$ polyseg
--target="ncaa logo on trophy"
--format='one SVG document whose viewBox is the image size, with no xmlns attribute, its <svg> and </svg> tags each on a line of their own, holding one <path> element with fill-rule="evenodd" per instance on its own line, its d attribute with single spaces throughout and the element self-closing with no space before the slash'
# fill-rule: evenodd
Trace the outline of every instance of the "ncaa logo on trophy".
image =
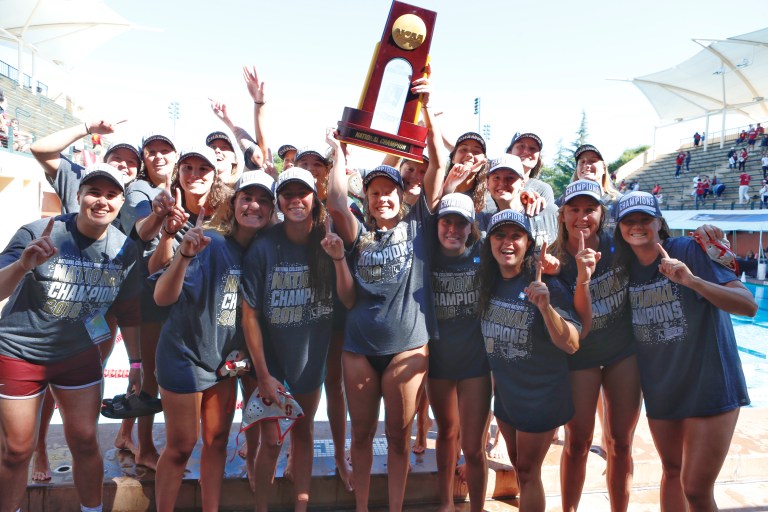
<svg viewBox="0 0 768 512">
<path fill-rule="evenodd" d="M 346 107 L 338 127 L 340 141 L 421 162 L 426 143 L 427 129 L 417 124 L 421 105 L 419 95 L 410 92 L 411 83 L 416 77 L 428 75 L 429 51 L 437 13 L 400 2 L 393 1 L 381 40 L 376 46 L 361 97 L 357 108 Z"/>
</svg>

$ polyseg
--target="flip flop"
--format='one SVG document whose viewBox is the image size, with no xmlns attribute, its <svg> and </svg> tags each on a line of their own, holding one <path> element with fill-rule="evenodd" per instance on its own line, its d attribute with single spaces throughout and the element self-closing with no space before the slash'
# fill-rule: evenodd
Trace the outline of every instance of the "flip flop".
<svg viewBox="0 0 768 512">
<path fill-rule="evenodd" d="M 101 415 L 111 419 L 124 419 L 157 414 L 162 411 L 162 404 L 160 399 L 154 398 L 142 391 L 139 395 L 133 394 L 127 395 L 123 394 L 117 395 L 112 399 L 105 399 L 102 404 Z"/>
</svg>

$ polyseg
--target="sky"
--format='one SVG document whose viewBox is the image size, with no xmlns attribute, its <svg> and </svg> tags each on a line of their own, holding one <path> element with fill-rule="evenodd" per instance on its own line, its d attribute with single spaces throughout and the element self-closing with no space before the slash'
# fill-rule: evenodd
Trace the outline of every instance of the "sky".
<svg viewBox="0 0 768 512">
<path fill-rule="evenodd" d="M 215 2 L 165 0 L 106 0 L 106 4 L 135 25 L 148 28 L 129 31 L 100 45 L 65 72 L 38 64 L 42 82 L 51 83 L 51 90 L 70 90 L 89 118 L 127 119 L 116 135 L 136 140 L 148 129 L 173 130 L 167 111 L 170 102 L 180 103 L 180 117 L 176 126 L 177 147 L 204 140 L 206 134 L 223 126 L 210 111 L 208 97 L 226 102 L 234 122 L 253 132 L 252 105 L 242 78 L 242 65 L 255 66 L 266 85 L 270 145 L 275 148 L 284 143 L 325 150 L 324 127 L 337 125 L 344 107 L 357 105 L 375 44 L 380 40 L 391 2 L 387 0 L 266 1 L 222 0 Z M 515 131 L 533 131 L 544 139 L 543 159 L 551 161 L 559 141 L 570 144 L 585 112 L 590 142 L 600 148 L 607 160 L 616 159 L 625 148 L 653 143 L 658 118 L 647 99 L 631 84 L 610 79 L 630 79 L 671 67 L 702 49 L 691 38 L 724 38 L 763 29 L 764 18 L 731 11 L 723 1 L 709 0 L 675 2 L 654 0 L 636 3 L 601 0 L 533 2 L 411 0 L 412 4 L 438 12 L 431 49 L 432 105 L 444 112 L 440 124 L 451 139 L 467 131 L 478 131 L 478 117 L 473 112 L 475 97 L 481 98 L 481 125 L 490 124 L 489 157 L 501 155 Z M 657 143 L 671 147 L 705 127 L 702 120 L 658 131 Z M 375 165 L 380 155 L 360 155 L 361 166 Z"/>
</svg>

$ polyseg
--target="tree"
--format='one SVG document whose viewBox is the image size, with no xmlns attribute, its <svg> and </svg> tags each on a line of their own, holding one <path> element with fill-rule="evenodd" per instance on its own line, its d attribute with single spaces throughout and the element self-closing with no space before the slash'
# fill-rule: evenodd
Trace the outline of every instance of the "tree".
<svg viewBox="0 0 768 512">
<path fill-rule="evenodd" d="M 574 158 L 575 151 L 580 146 L 586 143 L 588 134 L 587 126 L 586 113 L 582 110 L 582 116 L 579 128 L 576 133 L 576 138 L 567 148 L 563 145 L 562 140 L 558 141 L 556 155 L 552 166 L 543 166 L 541 173 L 541 179 L 549 184 L 553 189 L 555 197 L 559 197 L 570 182 L 576 170 L 576 164 Z"/>
<path fill-rule="evenodd" d="M 559 197 L 563 192 L 568 183 L 570 182 L 576 167 L 572 163 L 574 151 L 563 147 L 562 140 L 558 141 L 556 155 L 552 166 L 543 166 L 540 174 L 540 178 L 552 187 L 555 197 Z"/>
<path fill-rule="evenodd" d="M 630 148 L 625 150 L 619 158 L 609 164 L 608 165 L 608 172 L 612 173 L 619 169 L 622 166 L 634 158 L 638 155 L 643 153 L 651 147 L 647 145 L 642 145 L 634 148 Z"/>
</svg>

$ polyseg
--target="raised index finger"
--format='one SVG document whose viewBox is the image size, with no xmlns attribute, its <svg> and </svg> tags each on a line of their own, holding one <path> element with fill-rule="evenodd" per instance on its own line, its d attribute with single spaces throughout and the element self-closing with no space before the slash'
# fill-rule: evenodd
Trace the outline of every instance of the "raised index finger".
<svg viewBox="0 0 768 512">
<path fill-rule="evenodd" d="M 536 267 L 536 271 L 535 278 L 536 281 L 541 281 L 542 277 L 542 268 L 546 257 L 547 243 L 545 240 L 542 244 L 541 249 Z"/>
<path fill-rule="evenodd" d="M 195 228 L 203 227 L 202 226 L 204 221 L 205 213 L 205 208 L 201 207 L 195 224 Z"/>
<path fill-rule="evenodd" d="M 662 243 L 656 243 L 658 251 L 661 254 L 662 258 L 669 258 L 669 256 L 668 254 L 661 244 Z"/>
<path fill-rule="evenodd" d="M 331 219 L 330 215 L 326 215 L 325 222 L 324 221 L 325 227 L 325 231 L 326 235 L 327 235 L 332 232 L 332 228 Z"/>
<path fill-rule="evenodd" d="M 585 242 L 584 235 L 583 231 L 581 231 L 579 240 L 578 249 L 579 252 L 583 251 L 585 248 Z"/>
<path fill-rule="evenodd" d="M 49 217 L 49 221 L 44 230 L 41 234 L 40 237 L 41 238 L 50 236 L 54 223 L 54 217 Z"/>
</svg>

